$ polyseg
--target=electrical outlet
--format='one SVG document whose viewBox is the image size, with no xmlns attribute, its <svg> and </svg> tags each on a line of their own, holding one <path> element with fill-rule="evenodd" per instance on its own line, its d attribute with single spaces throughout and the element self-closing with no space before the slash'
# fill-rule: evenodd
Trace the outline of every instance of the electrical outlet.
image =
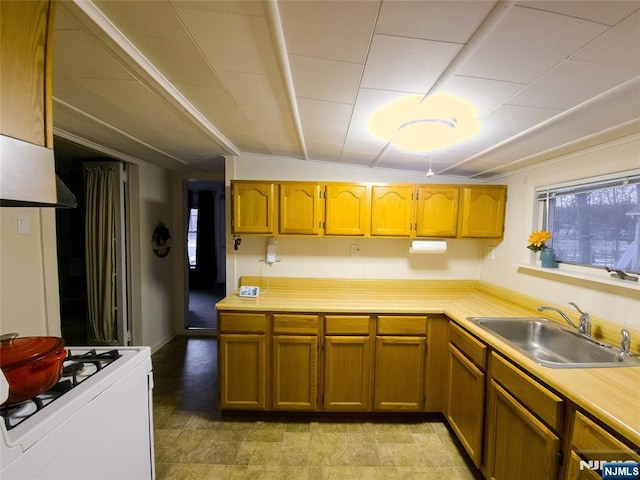
<svg viewBox="0 0 640 480">
<path fill-rule="evenodd" d="M 494 261 L 495 259 L 495 246 L 489 245 L 488 248 L 488 254 L 487 256 L 488 260 Z"/>
<path fill-rule="evenodd" d="M 359 255 L 359 246 L 356 244 L 351 244 L 350 249 L 350 255 L 353 257 L 355 257 Z"/>
</svg>

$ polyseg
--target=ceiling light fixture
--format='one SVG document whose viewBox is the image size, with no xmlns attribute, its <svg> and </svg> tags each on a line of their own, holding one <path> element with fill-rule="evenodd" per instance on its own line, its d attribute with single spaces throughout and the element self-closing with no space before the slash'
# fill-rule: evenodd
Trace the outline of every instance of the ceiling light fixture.
<svg viewBox="0 0 640 480">
<path fill-rule="evenodd" d="M 414 152 L 428 152 L 444 148 L 469 138 L 477 134 L 480 129 L 480 123 L 476 118 L 476 108 L 468 102 L 458 97 L 443 93 L 438 93 L 426 98 L 422 95 L 413 95 L 399 99 L 378 109 L 369 119 L 368 126 L 369 131 L 377 137 L 390 143 L 397 148 Z"/>
<path fill-rule="evenodd" d="M 429 168 L 427 172 L 426 171 L 426 176 L 429 177 L 434 176 L 434 173 L 432 169 L 431 162 L 431 158 L 429 161 Z"/>
</svg>

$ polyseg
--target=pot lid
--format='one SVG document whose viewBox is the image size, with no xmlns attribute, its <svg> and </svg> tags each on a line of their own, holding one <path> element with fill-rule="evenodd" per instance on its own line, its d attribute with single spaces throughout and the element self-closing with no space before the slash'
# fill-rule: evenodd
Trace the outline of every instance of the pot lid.
<svg viewBox="0 0 640 480">
<path fill-rule="evenodd" d="M 29 337 L 17 338 L 19 334 L 7 334 L 0 337 L 0 368 L 5 369 L 12 368 L 36 361 L 64 347 L 65 344 L 63 338 L 46 336 L 36 337 Z"/>
</svg>

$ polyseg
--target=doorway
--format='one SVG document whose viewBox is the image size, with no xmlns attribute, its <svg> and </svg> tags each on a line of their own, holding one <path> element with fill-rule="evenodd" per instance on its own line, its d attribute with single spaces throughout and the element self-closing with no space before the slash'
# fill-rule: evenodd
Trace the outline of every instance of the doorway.
<svg viewBox="0 0 640 480">
<path fill-rule="evenodd" d="M 224 182 L 186 181 L 187 201 L 187 263 L 189 267 L 188 282 L 188 301 L 187 330 L 217 330 L 217 320 L 215 304 L 225 296 L 226 288 L 225 222 L 225 191 Z"/>
<path fill-rule="evenodd" d="M 60 302 L 61 332 L 66 344 L 71 346 L 86 345 L 129 345 L 131 337 L 129 325 L 129 268 L 128 203 L 127 164 L 109 159 L 71 155 L 61 155 L 56 157 L 56 172 L 76 195 L 78 206 L 74 209 L 56 209 L 56 223 L 59 291 Z M 86 170 L 91 165 L 103 167 L 111 166 L 115 173 L 115 180 L 112 186 L 112 202 L 113 208 L 109 215 L 113 220 L 113 230 L 108 234 L 112 245 L 112 258 L 108 263 L 113 265 L 113 270 L 107 273 L 111 279 L 110 306 L 106 306 L 100 319 L 108 326 L 108 337 L 98 337 L 90 324 L 90 293 L 87 280 L 86 216 L 87 208 L 85 194 Z M 69 151 L 69 148 L 59 150 L 63 153 Z"/>
</svg>

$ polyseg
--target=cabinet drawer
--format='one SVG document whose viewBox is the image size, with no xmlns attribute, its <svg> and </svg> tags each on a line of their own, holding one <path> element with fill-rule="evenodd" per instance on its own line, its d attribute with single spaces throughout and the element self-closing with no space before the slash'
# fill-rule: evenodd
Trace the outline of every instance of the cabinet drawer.
<svg viewBox="0 0 640 480">
<path fill-rule="evenodd" d="M 481 342 L 451 321 L 450 326 L 450 342 L 457 346 L 460 351 L 462 352 L 483 370 L 486 370 L 487 358 L 487 347 Z"/>
<path fill-rule="evenodd" d="M 273 321 L 274 327 L 273 334 L 279 334 L 318 335 L 319 315 L 286 314 L 273 314 Z"/>
<path fill-rule="evenodd" d="M 327 315 L 325 318 L 325 335 L 369 335 L 369 330 L 370 316 L 356 316 L 334 315 Z"/>
<path fill-rule="evenodd" d="M 562 399 L 517 368 L 492 351 L 491 358 L 491 373 L 493 378 L 551 428 L 557 432 L 562 432 L 564 421 L 564 403 Z"/>
<path fill-rule="evenodd" d="M 266 315 L 257 313 L 253 314 L 249 313 L 236 313 L 218 312 L 219 330 L 222 333 L 266 333 Z"/>
<path fill-rule="evenodd" d="M 426 335 L 427 317 L 425 316 L 377 316 L 377 335 Z"/>
<path fill-rule="evenodd" d="M 632 460 L 640 463 L 640 454 L 629 447 L 580 412 L 576 412 L 573 429 L 573 433 L 571 437 L 572 443 L 572 448 L 576 450 L 580 456 L 588 460 L 603 460 L 612 461 L 616 460 L 625 461 Z"/>
</svg>

